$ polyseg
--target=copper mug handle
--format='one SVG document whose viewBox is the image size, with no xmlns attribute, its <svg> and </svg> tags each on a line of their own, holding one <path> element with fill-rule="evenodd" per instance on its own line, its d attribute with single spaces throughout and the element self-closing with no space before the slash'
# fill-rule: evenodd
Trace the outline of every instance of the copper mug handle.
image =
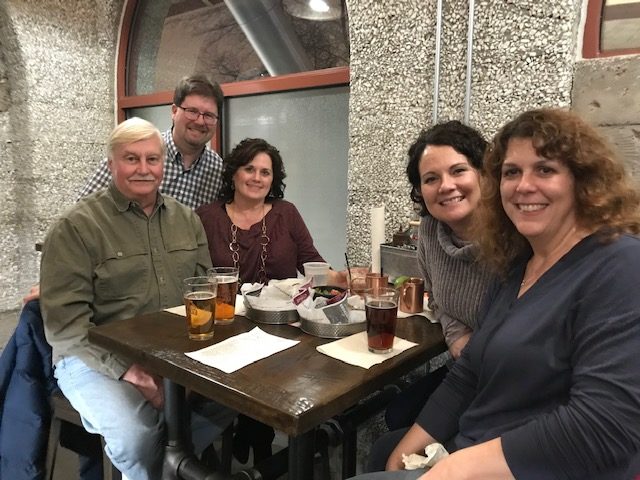
<svg viewBox="0 0 640 480">
<path fill-rule="evenodd" d="M 411 277 L 400 286 L 400 293 L 399 308 L 402 312 L 409 313 L 419 313 L 423 311 L 424 295 L 424 280 L 421 278 Z"/>
</svg>

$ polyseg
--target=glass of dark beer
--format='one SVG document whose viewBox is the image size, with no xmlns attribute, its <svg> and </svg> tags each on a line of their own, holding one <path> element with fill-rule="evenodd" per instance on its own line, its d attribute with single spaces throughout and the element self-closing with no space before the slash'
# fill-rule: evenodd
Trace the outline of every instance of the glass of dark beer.
<svg viewBox="0 0 640 480">
<path fill-rule="evenodd" d="M 188 333 L 190 339 L 195 340 L 207 340 L 212 338 L 214 334 L 214 328 L 216 307 L 217 281 L 206 276 L 199 276 L 186 278 L 183 282 L 183 295 L 185 304 Z"/>
<path fill-rule="evenodd" d="M 387 353 L 392 351 L 395 334 L 397 317 L 398 299 L 399 295 L 397 290 L 393 288 L 378 288 L 365 291 L 365 304 L 366 322 L 368 342 L 368 350 L 374 353 Z"/>
<path fill-rule="evenodd" d="M 214 267 L 208 270 L 208 274 L 209 278 L 215 279 L 217 283 L 216 311 L 215 320 L 215 324 L 229 324 L 233 322 L 235 317 L 235 309 L 236 297 L 238 289 L 238 267 Z"/>
</svg>

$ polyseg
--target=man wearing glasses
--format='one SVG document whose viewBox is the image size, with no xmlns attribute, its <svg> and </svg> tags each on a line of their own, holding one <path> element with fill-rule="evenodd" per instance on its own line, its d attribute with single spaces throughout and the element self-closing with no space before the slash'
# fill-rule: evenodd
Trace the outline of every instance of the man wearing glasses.
<svg viewBox="0 0 640 480">
<path fill-rule="evenodd" d="M 173 127 L 162 134 L 166 149 L 164 177 L 160 190 L 163 194 L 170 195 L 180 202 L 193 209 L 216 200 L 221 186 L 222 158 L 207 145 L 215 132 L 223 101 L 223 94 L 218 84 L 210 81 L 203 75 L 194 75 L 182 79 L 176 87 L 171 112 Z M 81 198 L 108 186 L 111 176 L 105 160 L 79 194 Z"/>
</svg>

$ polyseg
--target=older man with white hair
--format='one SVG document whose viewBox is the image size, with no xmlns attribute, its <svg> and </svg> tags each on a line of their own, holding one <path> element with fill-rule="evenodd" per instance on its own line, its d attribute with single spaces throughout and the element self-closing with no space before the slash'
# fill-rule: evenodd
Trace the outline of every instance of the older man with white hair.
<svg viewBox="0 0 640 480">
<path fill-rule="evenodd" d="M 201 222 L 192 210 L 158 191 L 163 178 L 164 146 L 160 133 L 150 122 L 133 117 L 117 126 L 108 140 L 108 165 L 112 179 L 108 187 L 81 200 L 62 216 L 51 228 L 44 243 L 41 267 L 41 301 L 46 336 L 53 349 L 53 361 L 58 385 L 82 418 L 85 428 L 104 437 L 108 454 L 113 464 L 130 480 L 150 480 L 160 478 L 163 458 L 163 391 L 160 379 L 124 358 L 88 342 L 87 331 L 94 326 L 174 306 L 182 302 L 181 282 L 184 278 L 204 273 L 211 266 L 206 237 Z M 233 412 L 212 402 L 205 402 L 191 415 L 196 451 L 201 450 L 232 421 Z"/>
</svg>

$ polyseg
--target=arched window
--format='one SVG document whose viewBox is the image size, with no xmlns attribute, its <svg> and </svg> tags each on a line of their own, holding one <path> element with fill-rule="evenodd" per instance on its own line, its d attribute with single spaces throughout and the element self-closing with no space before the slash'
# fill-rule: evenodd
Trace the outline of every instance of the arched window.
<svg viewBox="0 0 640 480">
<path fill-rule="evenodd" d="M 148 119 L 162 129 L 171 127 L 170 109 L 175 85 L 181 77 L 195 73 L 204 73 L 219 82 L 226 97 L 218 133 L 212 146 L 223 155 L 242 139 L 249 136 L 264 138 L 281 150 L 287 173 L 286 198 L 296 204 L 303 216 L 321 254 L 336 268 L 341 267 L 346 245 L 349 69 L 348 17 L 345 0 L 171 0 L 126 0 L 119 44 L 117 75 L 117 104 L 119 121 L 134 115 Z"/>
<path fill-rule="evenodd" d="M 590 0 L 588 6 L 583 45 L 583 58 L 591 58 L 640 53 L 640 0 Z"/>
</svg>

